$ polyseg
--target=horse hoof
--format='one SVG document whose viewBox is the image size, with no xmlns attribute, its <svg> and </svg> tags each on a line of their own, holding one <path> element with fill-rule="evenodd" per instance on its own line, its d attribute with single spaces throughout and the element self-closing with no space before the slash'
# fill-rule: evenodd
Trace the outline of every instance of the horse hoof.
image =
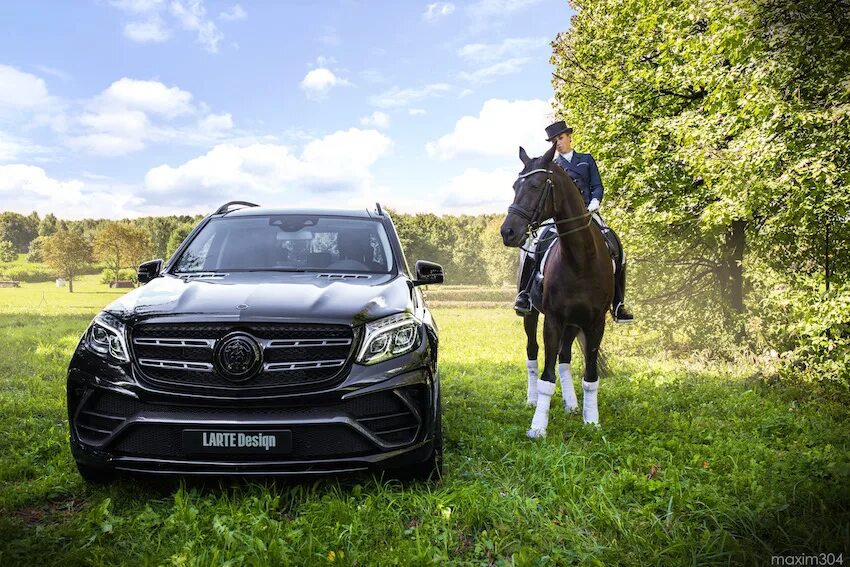
<svg viewBox="0 0 850 567">
<path fill-rule="evenodd" d="M 579 412 L 579 408 L 578 406 L 574 406 L 570 407 L 565 405 L 565 412 L 568 414 L 578 414 Z"/>
<path fill-rule="evenodd" d="M 526 404 L 526 406 L 532 408 L 536 408 L 537 402 L 537 400 L 527 399 Z"/>
<path fill-rule="evenodd" d="M 527 433 L 527 437 L 531 439 L 544 438 L 546 435 L 546 429 L 530 429 Z"/>
<path fill-rule="evenodd" d="M 598 421 L 584 421 L 584 424 L 587 425 L 593 426 L 596 429 L 601 429 L 601 427 Z"/>
</svg>

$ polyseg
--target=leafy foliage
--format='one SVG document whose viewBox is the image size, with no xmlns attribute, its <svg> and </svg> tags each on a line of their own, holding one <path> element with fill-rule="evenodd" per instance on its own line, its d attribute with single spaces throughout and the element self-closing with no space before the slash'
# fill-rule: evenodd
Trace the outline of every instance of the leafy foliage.
<svg viewBox="0 0 850 567">
<path fill-rule="evenodd" d="M 98 259 L 102 261 L 113 274 L 117 274 L 122 268 L 133 268 L 149 256 L 150 244 L 147 233 L 142 229 L 125 223 L 115 222 L 106 225 L 97 232 L 94 241 L 94 252 Z"/>
<path fill-rule="evenodd" d="M 14 261 L 17 257 L 17 250 L 12 242 L 5 240 L 0 240 L 0 262 L 10 262 Z"/>
<path fill-rule="evenodd" d="M 75 231 L 58 231 L 53 235 L 46 238 L 43 247 L 44 262 L 54 270 L 56 274 L 65 278 L 68 282 L 69 292 L 73 292 L 73 280 L 91 262 L 92 254 L 91 246 L 82 234 Z"/>
</svg>

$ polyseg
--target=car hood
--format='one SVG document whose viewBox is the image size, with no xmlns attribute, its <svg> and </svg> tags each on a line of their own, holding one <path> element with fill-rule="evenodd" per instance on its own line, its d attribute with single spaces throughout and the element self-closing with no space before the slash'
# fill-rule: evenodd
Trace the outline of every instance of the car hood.
<svg viewBox="0 0 850 567">
<path fill-rule="evenodd" d="M 373 274 L 368 277 L 339 279 L 320 276 L 315 273 L 284 273 L 264 272 L 231 274 L 209 278 L 187 279 L 166 275 L 158 278 L 112 302 L 106 310 L 126 320 L 133 320 L 163 317 L 191 320 L 228 321 L 275 320 L 297 322 L 317 322 L 356 325 L 386 316 L 413 310 L 409 280 L 402 276 L 391 274 Z"/>
</svg>

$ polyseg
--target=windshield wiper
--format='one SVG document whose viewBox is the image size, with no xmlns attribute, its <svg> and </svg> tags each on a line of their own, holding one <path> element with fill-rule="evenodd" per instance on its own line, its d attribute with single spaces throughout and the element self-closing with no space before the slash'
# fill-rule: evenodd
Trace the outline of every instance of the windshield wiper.
<svg viewBox="0 0 850 567">
<path fill-rule="evenodd" d="M 274 272 L 297 273 L 303 273 L 307 271 L 307 269 L 293 268 L 263 268 L 259 269 L 232 270 L 230 271 L 251 272 Z"/>
</svg>

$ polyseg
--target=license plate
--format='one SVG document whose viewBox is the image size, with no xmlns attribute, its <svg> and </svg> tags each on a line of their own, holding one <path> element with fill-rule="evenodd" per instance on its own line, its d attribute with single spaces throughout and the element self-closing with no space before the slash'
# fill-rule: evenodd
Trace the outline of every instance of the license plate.
<svg viewBox="0 0 850 567">
<path fill-rule="evenodd" d="M 186 452 L 192 454 L 281 454 L 290 452 L 292 448 L 292 432 L 288 430 L 213 430 L 185 429 L 183 433 L 183 447 Z"/>
</svg>

